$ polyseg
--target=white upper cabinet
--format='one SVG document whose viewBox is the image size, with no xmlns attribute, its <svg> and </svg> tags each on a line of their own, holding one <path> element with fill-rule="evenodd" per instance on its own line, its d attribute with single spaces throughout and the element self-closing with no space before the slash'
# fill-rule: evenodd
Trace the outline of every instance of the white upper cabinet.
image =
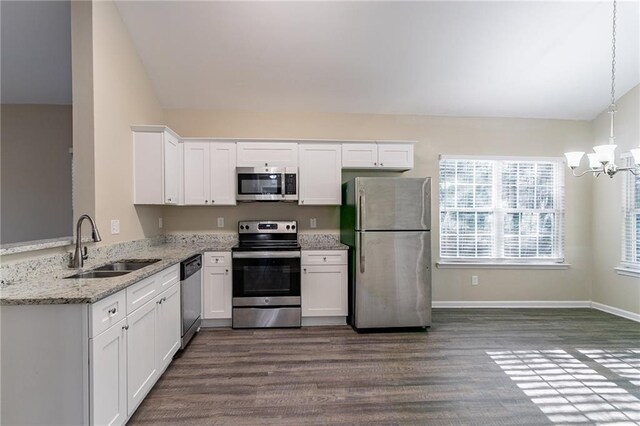
<svg viewBox="0 0 640 426">
<path fill-rule="evenodd" d="M 342 148 L 340 144 L 312 144 L 300 143 L 299 148 L 299 205 L 341 205 L 341 179 L 342 157 Z"/>
<path fill-rule="evenodd" d="M 236 205 L 236 144 L 231 142 L 217 142 L 210 144 L 210 201 L 216 205 Z"/>
<path fill-rule="evenodd" d="M 412 169 L 414 165 L 414 144 L 396 143 L 378 143 L 378 160 L 380 168 L 396 169 L 403 170 Z"/>
<path fill-rule="evenodd" d="M 290 142 L 237 142 L 237 167 L 298 167 L 298 144 Z"/>
<path fill-rule="evenodd" d="M 209 203 L 210 187 L 210 168 L 209 143 L 205 142 L 184 142 L 184 203 L 187 205 L 203 205 Z"/>
<path fill-rule="evenodd" d="M 151 126 L 143 131 L 141 127 L 136 127 L 133 132 L 134 172 L 134 204 L 177 204 L 179 197 L 179 181 L 178 140 L 177 136 L 163 127 Z"/>
<path fill-rule="evenodd" d="M 236 205 L 235 188 L 236 148 L 233 142 L 201 142 L 189 141 L 184 143 L 184 205 Z"/>
<path fill-rule="evenodd" d="M 376 143 L 344 143 L 342 146 L 342 168 L 375 168 L 378 164 L 378 152 Z"/>
<path fill-rule="evenodd" d="M 342 167 L 346 169 L 382 169 L 399 171 L 403 171 L 412 169 L 414 164 L 413 158 L 414 148 L 412 143 L 382 142 L 377 143 L 342 143 Z"/>
</svg>

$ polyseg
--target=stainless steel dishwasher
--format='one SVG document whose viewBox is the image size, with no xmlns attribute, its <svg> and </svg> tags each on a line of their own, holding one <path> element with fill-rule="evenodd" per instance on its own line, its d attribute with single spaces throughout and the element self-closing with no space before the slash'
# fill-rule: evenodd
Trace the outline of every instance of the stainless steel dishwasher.
<svg viewBox="0 0 640 426">
<path fill-rule="evenodd" d="M 182 337 L 181 342 L 181 349 L 184 349 L 191 339 L 200 328 L 201 320 L 201 282 L 202 256 L 198 254 L 186 260 L 181 263 L 181 314 L 182 322 L 181 333 Z"/>
</svg>

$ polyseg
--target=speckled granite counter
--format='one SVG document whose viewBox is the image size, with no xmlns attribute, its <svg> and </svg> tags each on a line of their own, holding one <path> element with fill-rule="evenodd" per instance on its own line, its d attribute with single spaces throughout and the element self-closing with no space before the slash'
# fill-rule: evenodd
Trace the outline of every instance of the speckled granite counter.
<svg viewBox="0 0 640 426">
<path fill-rule="evenodd" d="M 331 234 L 302 234 L 298 237 L 302 250 L 348 250 L 349 247 L 339 242 L 339 236 Z"/>
<path fill-rule="evenodd" d="M 178 234 L 165 235 L 155 239 L 133 241 L 94 249 L 90 249 L 90 259 L 83 270 L 90 270 L 110 262 L 125 259 L 161 259 L 160 261 L 136 271 L 118 277 L 85 279 L 64 279 L 81 271 L 68 269 L 63 266 L 69 257 L 61 255 L 19 265 L 11 270 L 4 270 L 3 279 L 9 282 L 0 284 L 0 305 L 71 304 L 96 302 L 195 254 L 211 251 L 229 251 L 237 242 L 237 234 Z M 303 250 L 348 250 L 347 246 L 340 243 L 338 235 L 328 234 L 299 234 L 299 242 Z"/>
<path fill-rule="evenodd" d="M 65 279 L 64 277 L 76 274 L 79 270 L 60 269 L 22 281 L 0 285 L 0 305 L 68 304 L 87 303 L 93 303 L 167 268 L 193 255 L 207 251 L 229 251 L 236 241 L 232 239 L 217 241 L 208 241 L 200 239 L 197 243 L 190 240 L 170 239 L 172 242 L 141 248 L 131 251 L 119 251 L 116 256 L 103 259 L 101 263 L 94 263 L 83 269 L 88 270 L 116 260 L 125 259 L 161 259 L 160 261 L 138 270 L 122 276 L 107 278 L 79 279 Z"/>
</svg>

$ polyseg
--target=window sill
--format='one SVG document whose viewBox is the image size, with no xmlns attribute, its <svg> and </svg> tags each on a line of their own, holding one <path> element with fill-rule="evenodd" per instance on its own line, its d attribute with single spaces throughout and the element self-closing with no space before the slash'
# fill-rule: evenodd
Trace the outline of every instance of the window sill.
<svg viewBox="0 0 640 426">
<path fill-rule="evenodd" d="M 620 265 L 614 268 L 614 269 L 618 275 L 631 277 L 640 278 L 640 269 L 625 265 Z"/>
<path fill-rule="evenodd" d="M 441 261 L 436 263 L 436 266 L 440 269 L 503 269 L 526 270 L 562 270 L 571 268 L 571 264 L 565 263 L 538 262 L 524 263 L 483 262 L 459 262 Z"/>
</svg>

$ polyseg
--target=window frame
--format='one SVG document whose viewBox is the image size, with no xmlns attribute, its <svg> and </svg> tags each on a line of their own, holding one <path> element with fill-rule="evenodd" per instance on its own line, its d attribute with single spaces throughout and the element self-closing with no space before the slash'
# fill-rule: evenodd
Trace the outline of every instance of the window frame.
<svg viewBox="0 0 640 426">
<path fill-rule="evenodd" d="M 490 209 L 493 216 L 493 238 L 492 257 L 448 257 L 442 255 L 442 214 L 447 211 L 456 211 L 456 208 L 443 208 L 440 203 L 441 181 L 438 181 L 438 210 L 439 232 L 438 250 L 439 260 L 436 265 L 440 268 L 493 268 L 508 269 L 515 268 L 565 269 L 569 267 L 564 258 L 565 228 L 565 160 L 560 157 L 507 156 L 440 155 L 438 165 L 438 174 L 440 178 L 441 160 L 493 161 L 493 172 L 492 183 L 493 204 Z M 554 195 L 554 208 L 536 209 L 508 208 L 501 205 L 502 191 L 503 166 L 504 162 L 542 162 L 553 163 L 555 180 L 553 185 Z M 557 215 L 553 223 L 559 228 L 550 234 L 556 238 L 552 251 L 559 256 L 549 257 L 506 257 L 504 253 L 504 221 L 508 213 L 529 213 L 539 214 L 552 212 Z"/>
<path fill-rule="evenodd" d="M 619 264 L 615 269 L 618 274 L 635 277 L 640 277 L 640 243 L 637 236 L 640 231 L 637 216 L 640 215 L 640 191 L 636 192 L 636 180 L 640 180 L 640 175 L 637 176 L 630 172 L 625 174 L 622 186 L 621 211 L 621 259 Z M 627 166 L 633 166 L 632 158 L 630 154 L 626 153 L 621 156 L 622 163 Z M 632 247 L 626 247 L 628 243 Z M 631 258 L 626 257 L 629 253 Z"/>
</svg>

